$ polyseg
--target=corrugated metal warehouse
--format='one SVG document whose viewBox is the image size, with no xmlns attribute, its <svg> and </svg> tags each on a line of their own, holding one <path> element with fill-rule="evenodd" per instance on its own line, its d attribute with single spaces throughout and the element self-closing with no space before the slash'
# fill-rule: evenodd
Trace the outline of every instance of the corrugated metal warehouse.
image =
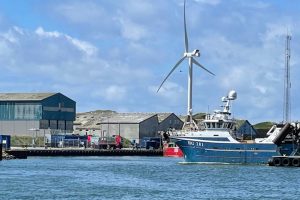
<svg viewBox="0 0 300 200">
<path fill-rule="evenodd" d="M 256 129 L 252 126 L 248 120 L 237 120 L 236 126 L 237 134 L 237 135 L 243 138 L 244 139 L 252 139 L 256 138 L 257 133 Z"/>
<path fill-rule="evenodd" d="M 132 141 L 135 140 L 136 142 L 145 137 L 156 137 L 158 132 L 158 118 L 156 114 L 140 113 L 120 113 L 116 114 L 111 117 L 107 118 L 100 122 L 102 133 L 101 137 L 103 137 L 115 135 L 119 135 L 123 137 Z"/>
<path fill-rule="evenodd" d="M 81 113 L 77 113 L 76 116 L 76 120 L 74 123 L 74 130 L 75 134 L 86 135 L 95 135 L 100 136 L 101 134 L 101 129 L 100 122 L 108 117 L 110 117 L 114 114 L 116 114 L 116 112 L 115 111 L 105 110 L 95 110 L 97 111 L 93 111 Z"/>
<path fill-rule="evenodd" d="M 14 135 L 21 136 L 32 136 L 33 131 L 43 131 L 43 133 L 56 132 L 73 132 L 73 121 L 75 121 L 76 111 L 76 102 L 60 93 L 0 93 L 0 132 L 4 134 Z"/>
<path fill-rule="evenodd" d="M 137 142 L 145 137 L 155 137 L 159 136 L 157 131 L 166 131 L 170 128 L 181 129 L 183 122 L 173 113 L 117 113 L 113 111 L 91 111 L 93 112 L 79 113 L 77 115 L 76 120 L 74 123 L 74 127 L 75 133 L 81 134 L 92 135 L 96 135 L 100 137 L 110 137 L 114 135 L 119 135 L 123 137 L 132 141 L 134 140 Z"/>
<path fill-rule="evenodd" d="M 181 130 L 184 123 L 178 116 L 173 113 L 158 113 L 159 126 L 158 130 L 160 131 L 164 131 L 165 132 L 169 129 Z"/>
</svg>

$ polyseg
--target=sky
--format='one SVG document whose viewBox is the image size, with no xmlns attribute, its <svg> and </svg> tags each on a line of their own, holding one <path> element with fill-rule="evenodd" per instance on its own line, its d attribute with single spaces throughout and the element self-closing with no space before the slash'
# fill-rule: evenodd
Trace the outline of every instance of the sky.
<svg viewBox="0 0 300 200">
<path fill-rule="evenodd" d="M 76 101 L 78 113 L 102 109 L 120 112 L 172 112 L 183 115 L 187 113 L 187 88 L 188 64 L 185 60 L 172 74 L 157 94 L 157 89 L 166 76 L 179 59 L 184 55 L 183 0 L 84 0 L 29 0 L 25 1 L 11 0 L 0 0 L 0 92 L 59 92 Z M 267 1 L 257 0 L 187 0 L 186 9 L 187 30 L 189 38 L 190 50 L 199 49 L 202 55 L 196 60 L 217 75 L 212 76 L 200 68 L 194 67 L 193 78 L 193 113 L 202 112 L 212 112 L 221 105 L 221 97 L 226 96 L 230 90 L 236 90 L 238 98 L 233 102 L 232 112 L 235 118 L 246 119 L 253 123 L 264 121 L 279 122 L 283 120 L 283 89 L 285 58 L 285 41 L 287 30 L 292 34 L 291 46 L 291 116 L 293 120 L 300 120 L 299 92 L 300 30 L 300 2 L 296 0 L 271 0 Z"/>
</svg>

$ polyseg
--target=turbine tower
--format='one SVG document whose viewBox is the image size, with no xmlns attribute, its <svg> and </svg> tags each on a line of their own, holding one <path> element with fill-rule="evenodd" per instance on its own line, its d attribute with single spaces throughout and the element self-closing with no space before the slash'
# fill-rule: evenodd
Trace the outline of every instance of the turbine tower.
<svg viewBox="0 0 300 200">
<path fill-rule="evenodd" d="M 211 72 L 199 63 L 196 61 L 195 57 L 199 57 L 201 52 L 197 49 L 193 50 L 194 51 L 189 52 L 189 45 L 187 32 L 186 23 L 186 18 L 185 9 L 186 1 L 184 0 L 184 38 L 185 50 L 183 56 L 175 65 L 163 81 L 159 87 L 157 91 L 157 93 L 168 78 L 174 71 L 183 61 L 183 60 L 188 59 L 189 68 L 188 79 L 188 95 L 187 102 L 188 100 L 187 109 L 187 118 L 183 128 L 192 128 L 190 129 L 198 128 L 192 118 L 192 93 L 193 73 L 193 64 L 194 64 L 200 67 L 209 73 L 213 75 L 215 75 L 215 74 Z"/>
<path fill-rule="evenodd" d="M 283 113 L 284 117 L 283 122 L 286 123 L 291 122 L 291 104 L 290 99 L 291 95 L 290 91 L 291 87 L 290 74 L 290 46 L 291 34 L 290 36 L 288 32 L 286 38 L 285 61 L 285 65 L 284 80 L 284 104 Z"/>
</svg>

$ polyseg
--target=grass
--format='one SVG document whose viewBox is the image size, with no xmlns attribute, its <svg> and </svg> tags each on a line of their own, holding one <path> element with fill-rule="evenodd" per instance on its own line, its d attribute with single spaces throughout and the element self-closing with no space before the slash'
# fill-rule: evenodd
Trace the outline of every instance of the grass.
<svg viewBox="0 0 300 200">
<path fill-rule="evenodd" d="M 202 112 L 198 113 L 197 113 L 193 115 L 193 118 L 196 119 L 205 119 L 206 113 L 200 113 Z"/>
<path fill-rule="evenodd" d="M 11 146 L 16 147 L 21 147 L 32 146 L 32 137 L 30 136 L 11 136 Z M 37 137 L 35 140 L 36 147 L 37 146 L 44 146 L 44 137 Z"/>
<path fill-rule="evenodd" d="M 272 127 L 274 123 L 272 122 L 260 122 L 262 123 L 255 124 L 254 127 L 256 129 L 270 129 Z"/>
</svg>

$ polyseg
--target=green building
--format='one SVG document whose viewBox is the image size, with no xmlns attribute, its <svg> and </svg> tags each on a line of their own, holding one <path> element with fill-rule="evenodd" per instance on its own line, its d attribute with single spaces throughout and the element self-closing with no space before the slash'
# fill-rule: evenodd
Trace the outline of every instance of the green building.
<svg viewBox="0 0 300 200">
<path fill-rule="evenodd" d="M 73 132 L 73 121 L 75 121 L 76 111 L 76 102 L 60 93 L 0 93 L 0 133 L 8 135 L 25 136 L 31 136 L 35 132 L 43 133 L 66 132 Z"/>
</svg>

